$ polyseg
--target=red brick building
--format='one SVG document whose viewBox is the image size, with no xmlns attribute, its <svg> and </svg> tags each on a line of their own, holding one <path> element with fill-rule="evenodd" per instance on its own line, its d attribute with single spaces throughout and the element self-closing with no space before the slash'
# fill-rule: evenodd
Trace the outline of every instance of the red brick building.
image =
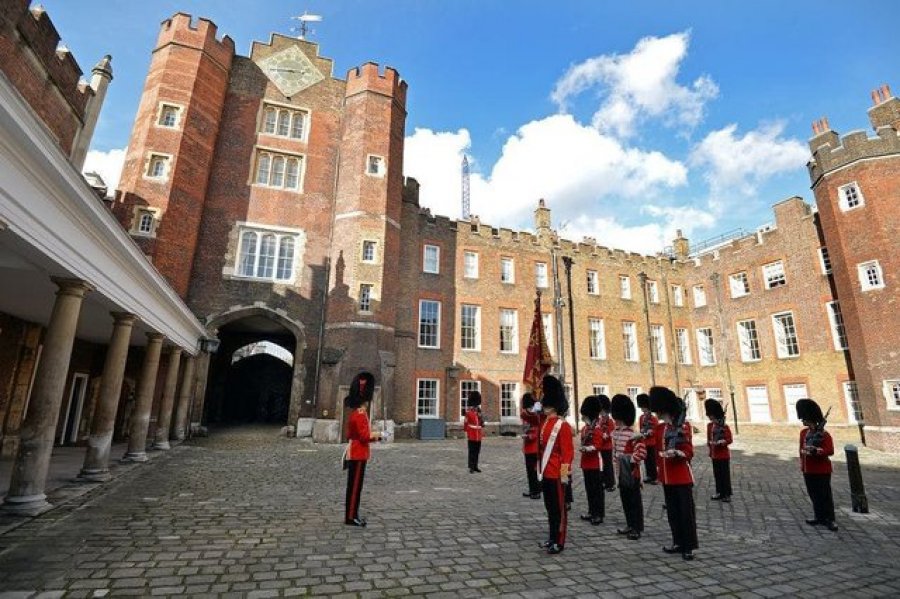
<svg viewBox="0 0 900 599">
<path fill-rule="evenodd" d="M 887 154 L 896 153 L 896 100 L 885 97 L 873 113 L 879 121 L 878 140 L 848 136 L 863 171 L 852 176 L 865 183 L 866 208 L 883 229 L 852 247 L 879 247 L 885 285 L 866 314 L 848 289 L 849 260 L 873 260 L 837 249 L 848 232 L 822 204 L 824 191 L 844 184 L 848 152 L 831 132 L 814 137 L 812 168 L 819 212 L 797 197 L 776 204 L 774 223 L 693 248 L 681 236 L 666 255 L 642 256 L 602 246 L 602 237 L 575 242 L 558 238 L 543 200 L 536 210 L 534 232 L 521 232 L 433 215 L 419 206 L 417 182 L 403 179 L 402 161 L 407 87 L 395 70 L 367 63 L 338 79 L 316 44 L 276 34 L 241 57 L 210 21 L 178 13 L 162 25 L 132 135 L 115 211 L 146 253 L 222 343 L 207 372 L 206 416 L 209 422 L 252 419 L 297 424 L 300 433 L 336 440 L 341 416 L 340 401 L 351 378 L 363 368 L 375 373 L 379 383 L 374 412 L 411 436 L 422 419 L 443 420 L 456 428 L 465 394 L 479 388 L 493 432 L 516 423 L 524 358 L 536 288 L 543 290 L 543 321 L 555 357 L 572 370 L 569 311 L 574 319 L 578 394 L 627 392 L 633 395 L 657 383 L 672 386 L 688 397 L 693 417 L 700 419 L 698 393 L 723 399 L 743 429 L 768 433 L 795 429 L 794 402 L 809 395 L 831 409 L 831 427 L 849 438 L 858 438 L 863 414 L 874 438 L 889 432 L 889 410 L 870 405 L 876 385 L 867 373 L 878 365 L 878 388 L 897 378 L 889 322 L 862 333 L 861 320 L 890 314 L 897 254 L 888 231 L 897 189 Z M 557 279 L 564 298 L 569 292 L 563 257 L 571 258 L 572 303 L 557 311 L 552 302 Z M 827 159 L 819 146 L 833 144 Z"/>
</svg>

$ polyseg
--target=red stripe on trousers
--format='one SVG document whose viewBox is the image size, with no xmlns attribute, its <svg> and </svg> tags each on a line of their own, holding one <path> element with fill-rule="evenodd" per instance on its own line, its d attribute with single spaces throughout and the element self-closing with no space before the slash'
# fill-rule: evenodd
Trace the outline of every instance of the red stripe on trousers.
<svg viewBox="0 0 900 599">
<path fill-rule="evenodd" d="M 358 516 L 357 511 L 358 513 L 359 487 L 359 483 L 362 469 L 361 468 L 361 464 L 357 464 L 355 468 L 354 480 L 351 489 L 351 496 L 350 501 L 347 507 L 347 514 L 346 519 L 352 519 Z"/>
</svg>

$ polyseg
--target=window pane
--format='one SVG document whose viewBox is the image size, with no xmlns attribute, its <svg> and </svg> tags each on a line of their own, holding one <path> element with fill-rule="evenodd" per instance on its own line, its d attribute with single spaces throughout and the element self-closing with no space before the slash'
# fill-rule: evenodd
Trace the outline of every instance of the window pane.
<svg viewBox="0 0 900 599">
<path fill-rule="evenodd" d="M 596 359 L 606 359 L 605 336 L 605 328 L 603 319 L 589 319 L 589 353 L 591 358 Z"/>
<path fill-rule="evenodd" d="M 773 326 L 775 330 L 777 353 L 779 358 L 793 357 L 799 355 L 799 348 L 793 316 L 791 313 L 784 313 L 773 316 Z"/>
<path fill-rule="evenodd" d="M 239 273 L 242 276 L 254 276 L 257 254 L 257 237 L 256 233 L 250 231 L 246 231 L 242 234 L 241 241 L 241 255 Z"/>
<path fill-rule="evenodd" d="M 284 183 L 285 163 L 285 159 L 280 156 L 276 156 L 272 162 L 272 178 L 271 185 L 275 187 L 282 187 Z"/>
<path fill-rule="evenodd" d="M 277 117 L 276 110 L 272 108 L 267 108 L 265 112 L 264 123 L 264 132 L 270 134 L 274 134 L 276 131 L 276 119 Z"/>
<path fill-rule="evenodd" d="M 290 120 L 290 113 L 286 110 L 280 110 L 278 114 L 278 127 L 277 134 L 280 135 L 287 136 L 289 132 Z"/>
<path fill-rule="evenodd" d="M 465 252 L 464 257 L 464 276 L 467 278 L 478 278 L 478 254 L 474 252 Z"/>
<path fill-rule="evenodd" d="M 256 182 L 257 184 L 268 185 L 270 169 L 270 156 L 267 154 L 260 154 L 258 160 Z"/>
<path fill-rule="evenodd" d="M 626 276 L 620 276 L 620 297 L 623 299 L 631 299 L 630 277 Z"/>
<path fill-rule="evenodd" d="M 500 351 L 503 352 L 515 353 L 517 350 L 517 312 L 514 310 L 501 309 L 500 314 Z"/>
<path fill-rule="evenodd" d="M 368 284 L 360 284 L 359 303 L 359 310 L 362 312 L 367 312 L 371 311 L 371 297 L 372 285 Z"/>
<path fill-rule="evenodd" d="M 501 418 L 514 418 L 518 417 L 517 406 L 518 384 L 514 382 L 501 382 L 500 397 L 500 412 Z"/>
<path fill-rule="evenodd" d="M 843 350 L 848 349 L 848 345 L 844 323 L 838 302 L 831 302 L 826 304 L 828 312 L 829 320 L 831 326 L 834 345 L 836 350 Z"/>
<path fill-rule="evenodd" d="M 678 356 L 677 357 L 680 364 L 691 364 L 691 356 L 689 344 L 689 339 L 687 329 L 681 328 L 676 329 L 676 340 Z"/>
<path fill-rule="evenodd" d="M 145 212 L 141 214 L 138 228 L 139 232 L 144 233 L 150 233 L 152 230 L 153 218 L 153 214 Z"/>
<path fill-rule="evenodd" d="M 296 112 L 293 114 L 291 132 L 290 136 L 293 138 L 300 139 L 304 136 L 303 135 L 305 122 L 305 114 L 301 112 Z"/>
<path fill-rule="evenodd" d="M 272 278 L 274 268 L 276 249 L 276 239 L 274 235 L 270 234 L 264 234 L 261 239 L 259 253 L 259 261 L 256 276 L 262 278 Z"/>
<path fill-rule="evenodd" d="M 438 381 L 434 379 L 419 379 L 417 387 L 417 417 L 434 418 L 438 417 Z"/>
<path fill-rule="evenodd" d="M 638 361 L 639 359 L 637 342 L 636 329 L 635 323 L 625 322 L 623 325 L 623 335 L 624 357 L 625 361 Z"/>
<path fill-rule="evenodd" d="M 294 247 L 294 237 L 281 237 L 279 244 L 277 279 L 286 280 L 291 278 L 293 269 Z"/>
<path fill-rule="evenodd" d="M 420 311 L 419 318 L 419 347 L 438 348 L 438 334 L 439 324 L 440 302 L 429 300 L 421 300 L 419 306 Z"/>
<path fill-rule="evenodd" d="M 501 282 L 508 283 L 514 283 L 514 264 L 512 259 L 507 258 L 503 258 L 501 261 Z"/>
<path fill-rule="evenodd" d="M 299 159 L 292 158 L 287 161 L 285 184 L 285 187 L 289 189 L 299 189 Z"/>
<path fill-rule="evenodd" d="M 424 248 L 424 259 L 423 270 L 427 273 L 437 274 L 439 271 L 439 249 L 437 246 L 427 245 Z"/>
<path fill-rule="evenodd" d="M 653 358 L 656 363 L 667 363 L 667 353 L 665 345 L 665 337 L 662 325 L 651 325 L 651 337 L 653 352 L 654 353 Z"/>
</svg>

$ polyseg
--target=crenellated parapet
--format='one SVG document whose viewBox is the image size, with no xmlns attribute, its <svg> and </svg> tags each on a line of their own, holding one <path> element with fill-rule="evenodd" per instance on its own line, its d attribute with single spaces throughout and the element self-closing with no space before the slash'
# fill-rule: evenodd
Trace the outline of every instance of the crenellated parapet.
<svg viewBox="0 0 900 599">
<path fill-rule="evenodd" d="M 217 38 L 217 25 L 210 20 L 203 18 L 193 19 L 191 15 L 179 12 L 162 22 L 156 45 L 156 51 L 171 44 L 197 49 L 206 53 L 214 60 L 227 69 L 234 55 L 235 48 L 233 40 L 227 35 L 221 38 Z"/>
<path fill-rule="evenodd" d="M 372 92 L 392 98 L 405 108 L 408 83 L 402 79 L 397 71 L 391 67 L 385 67 L 383 72 L 377 63 L 369 62 L 348 71 L 347 76 L 346 96 L 350 97 L 363 92 Z"/>
<path fill-rule="evenodd" d="M 872 92 L 874 105 L 869 111 L 870 121 L 876 135 L 872 136 L 861 130 L 852 131 L 842 136 L 832 130 L 826 117 L 813 122 L 813 137 L 808 141 L 812 156 L 807 165 L 813 187 L 826 174 L 860 160 L 876 158 L 900 154 L 900 100 L 890 95 L 890 87 L 886 85 Z"/>
</svg>

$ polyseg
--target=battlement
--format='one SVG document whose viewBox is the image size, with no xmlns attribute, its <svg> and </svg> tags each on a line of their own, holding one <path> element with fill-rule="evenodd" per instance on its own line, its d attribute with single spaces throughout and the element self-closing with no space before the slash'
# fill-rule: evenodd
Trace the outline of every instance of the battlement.
<svg viewBox="0 0 900 599">
<path fill-rule="evenodd" d="M 82 121 L 88 101 L 95 92 L 81 80 L 82 71 L 72 54 L 61 42 L 58 32 L 44 8 L 39 5 L 29 9 L 29 0 L 0 0 L 0 19 L 6 21 L 4 27 L 12 27 L 17 31 L 24 45 L 28 47 L 46 71 L 51 81 Z M 15 56 L 6 56 L 3 60 L 16 60 Z"/>
<path fill-rule="evenodd" d="M 868 111 L 870 121 L 876 133 L 876 137 L 871 137 L 863 130 L 852 131 L 842 136 L 832 130 L 826 117 L 813 122 L 813 137 L 808 141 L 812 156 L 807 165 L 813 187 L 823 175 L 859 160 L 900 154 L 900 100 L 892 96 L 889 86 L 885 85 L 871 92 L 874 105 Z"/>
<path fill-rule="evenodd" d="M 162 21 L 155 51 L 172 44 L 198 49 L 205 52 L 226 68 L 230 65 L 235 49 L 233 40 L 227 35 L 221 38 L 217 38 L 217 26 L 210 20 L 203 18 L 194 19 L 190 14 L 179 12 L 168 19 Z"/>
<path fill-rule="evenodd" d="M 408 85 L 394 68 L 387 66 L 382 72 L 378 64 L 373 62 L 369 62 L 348 71 L 347 78 L 346 96 L 349 97 L 365 91 L 375 92 L 395 99 L 401 106 L 405 106 Z"/>
<path fill-rule="evenodd" d="M 402 198 L 402 202 L 413 204 L 417 206 L 419 205 L 419 194 L 420 184 L 414 177 L 404 177 L 403 181 Z"/>
</svg>

